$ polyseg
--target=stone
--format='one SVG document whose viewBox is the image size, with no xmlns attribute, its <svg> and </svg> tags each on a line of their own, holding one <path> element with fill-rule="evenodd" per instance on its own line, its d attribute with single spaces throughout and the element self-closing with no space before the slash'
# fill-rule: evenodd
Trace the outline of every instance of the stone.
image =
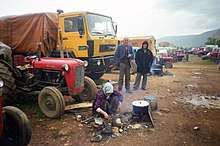
<svg viewBox="0 0 220 146">
<path fill-rule="evenodd" d="M 164 115 L 160 112 L 158 111 L 157 111 L 154 113 L 157 114 L 160 116 Z"/>
<path fill-rule="evenodd" d="M 140 124 L 134 124 L 132 127 L 132 129 L 139 129 L 143 126 Z"/>
<path fill-rule="evenodd" d="M 114 133 L 118 133 L 119 132 L 119 128 L 117 127 L 112 127 L 112 132 Z"/>
<path fill-rule="evenodd" d="M 118 131 L 121 133 L 123 132 L 123 129 L 120 128 Z"/>
<path fill-rule="evenodd" d="M 194 130 L 199 130 L 199 127 L 196 126 L 195 125 Z"/>
<path fill-rule="evenodd" d="M 167 108 L 163 108 L 159 110 L 166 113 L 169 113 L 171 111 Z"/>
</svg>

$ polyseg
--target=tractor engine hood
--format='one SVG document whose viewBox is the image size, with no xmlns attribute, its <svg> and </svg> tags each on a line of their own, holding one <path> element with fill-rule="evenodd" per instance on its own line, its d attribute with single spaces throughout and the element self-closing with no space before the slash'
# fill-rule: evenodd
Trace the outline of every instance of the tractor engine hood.
<svg viewBox="0 0 220 146">
<path fill-rule="evenodd" d="M 74 70 L 77 66 L 81 66 L 84 65 L 84 62 L 78 59 L 70 58 L 41 58 L 38 60 L 34 60 L 32 63 L 34 68 L 37 69 L 55 70 L 62 70 L 62 66 L 65 64 L 67 64 L 68 65 L 70 70 Z"/>
</svg>

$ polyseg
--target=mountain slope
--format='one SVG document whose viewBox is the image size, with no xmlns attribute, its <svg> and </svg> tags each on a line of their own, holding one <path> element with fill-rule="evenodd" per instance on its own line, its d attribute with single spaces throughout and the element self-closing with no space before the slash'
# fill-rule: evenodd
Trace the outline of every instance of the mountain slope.
<svg viewBox="0 0 220 146">
<path fill-rule="evenodd" d="M 166 41 L 176 46 L 181 47 L 187 48 L 192 47 L 198 47 L 202 45 L 206 42 L 208 37 L 213 37 L 213 36 L 217 38 L 218 36 L 220 39 L 220 29 L 218 29 L 216 30 L 208 31 L 198 35 L 193 35 L 177 36 L 170 36 L 157 39 L 157 43 Z"/>
</svg>

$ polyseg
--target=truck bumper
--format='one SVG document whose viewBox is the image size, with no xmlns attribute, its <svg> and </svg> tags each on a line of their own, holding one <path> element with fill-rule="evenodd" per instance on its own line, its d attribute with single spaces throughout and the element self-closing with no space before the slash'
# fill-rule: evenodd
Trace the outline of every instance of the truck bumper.
<svg viewBox="0 0 220 146">
<path fill-rule="evenodd" d="M 88 61 L 88 66 L 86 68 L 86 74 L 97 73 L 105 73 L 106 71 L 109 67 L 112 68 L 113 68 L 114 58 L 114 56 L 108 56 L 104 57 L 98 57 L 86 59 L 82 59 Z"/>
</svg>

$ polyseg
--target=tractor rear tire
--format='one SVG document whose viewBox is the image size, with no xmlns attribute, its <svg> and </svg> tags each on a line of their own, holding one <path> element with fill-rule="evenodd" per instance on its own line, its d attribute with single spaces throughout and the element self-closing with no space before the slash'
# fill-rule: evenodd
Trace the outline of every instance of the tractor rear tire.
<svg viewBox="0 0 220 146">
<path fill-rule="evenodd" d="M 15 100 L 15 92 L 16 88 L 14 76 L 13 78 L 12 74 L 6 66 L 0 63 L 0 79 L 1 77 L 4 83 L 3 92 L 4 90 L 3 95 L 3 106 L 12 104 Z"/>
<path fill-rule="evenodd" d="M 4 121 L 3 119 L 4 125 L 3 135 L 0 141 L 0 145 L 5 146 L 26 146 L 29 144 L 31 137 L 32 133 L 31 129 L 31 125 L 29 120 L 25 114 L 19 109 L 15 107 L 11 106 L 5 106 L 7 107 L 3 107 Z"/>
<path fill-rule="evenodd" d="M 47 117 L 52 118 L 57 118 L 61 116 L 64 112 L 65 108 L 65 102 L 62 94 L 57 88 L 48 86 L 48 87 L 43 88 L 40 93 L 38 97 L 38 103 L 41 110 Z"/>
<path fill-rule="evenodd" d="M 169 62 L 167 62 L 164 64 L 165 68 L 172 68 L 174 66 Z"/>
<path fill-rule="evenodd" d="M 95 97 L 97 92 L 97 88 L 95 82 L 90 78 L 86 76 L 85 75 L 84 82 L 84 90 L 79 94 L 78 94 L 80 101 L 90 101 L 94 99 Z"/>
</svg>

